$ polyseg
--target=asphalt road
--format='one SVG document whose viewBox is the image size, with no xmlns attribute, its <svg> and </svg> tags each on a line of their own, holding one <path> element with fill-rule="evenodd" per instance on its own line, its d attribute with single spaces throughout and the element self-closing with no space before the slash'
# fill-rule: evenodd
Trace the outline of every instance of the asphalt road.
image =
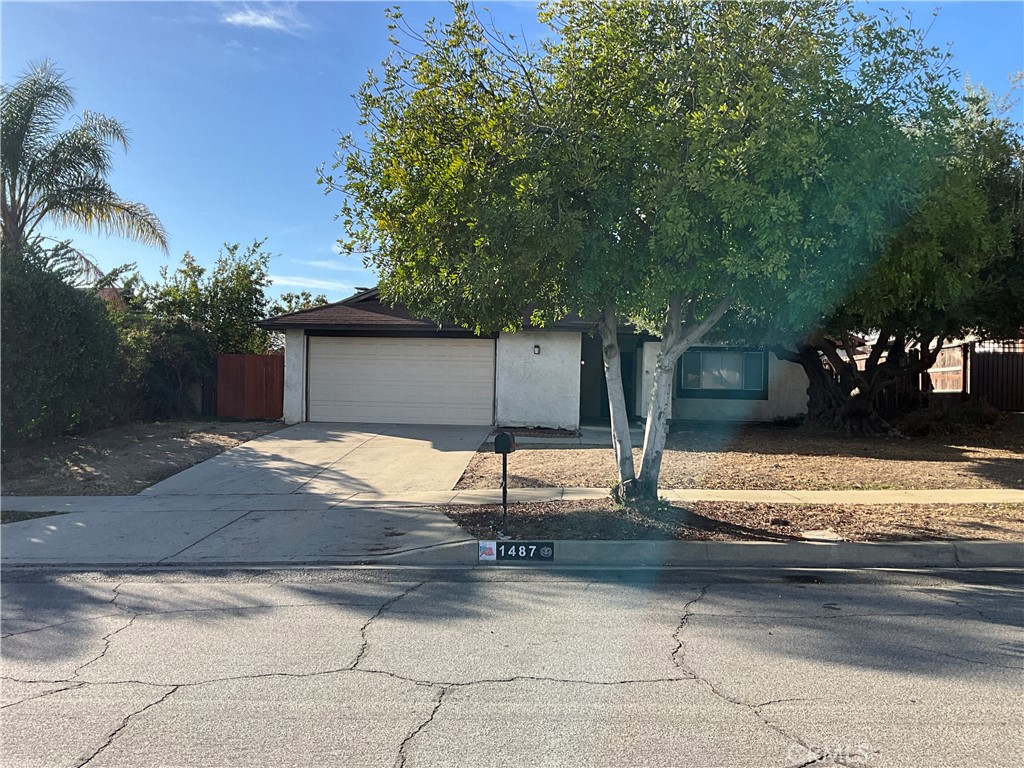
<svg viewBox="0 0 1024 768">
<path fill-rule="evenodd" d="M 652 571 L 528 571 L 491 568 L 461 571 L 402 570 L 162 571 L 74 573 L 11 570 L 2 575 L 2 764 L 13 766 L 302 766 L 744 766 L 1015 766 L 1024 762 L 1024 592 L 1021 572 Z"/>
</svg>

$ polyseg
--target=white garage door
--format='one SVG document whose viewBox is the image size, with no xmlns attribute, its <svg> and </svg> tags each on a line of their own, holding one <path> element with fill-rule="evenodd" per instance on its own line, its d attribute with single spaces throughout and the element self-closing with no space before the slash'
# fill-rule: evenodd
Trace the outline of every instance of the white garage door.
<svg viewBox="0 0 1024 768">
<path fill-rule="evenodd" d="M 493 421 L 495 341 L 486 339 L 470 339 L 310 337 L 308 365 L 309 390 L 309 420 L 316 422 L 358 422 L 381 423 L 489 425 Z"/>
</svg>

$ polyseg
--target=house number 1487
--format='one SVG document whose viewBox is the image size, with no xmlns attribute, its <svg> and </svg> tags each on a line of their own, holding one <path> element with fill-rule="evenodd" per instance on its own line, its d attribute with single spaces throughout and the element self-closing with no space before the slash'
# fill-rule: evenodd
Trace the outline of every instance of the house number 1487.
<svg viewBox="0 0 1024 768">
<path fill-rule="evenodd" d="M 533 557 L 537 549 L 537 545 L 512 545 L 498 544 L 498 553 L 499 557 Z"/>
</svg>

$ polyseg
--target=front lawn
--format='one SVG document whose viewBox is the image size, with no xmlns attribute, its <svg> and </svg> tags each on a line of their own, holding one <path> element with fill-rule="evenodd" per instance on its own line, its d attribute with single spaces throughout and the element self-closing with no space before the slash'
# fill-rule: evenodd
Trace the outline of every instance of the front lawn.
<svg viewBox="0 0 1024 768">
<path fill-rule="evenodd" d="M 560 501 L 509 505 L 508 534 L 517 540 L 715 540 L 793 541 L 803 539 L 806 532 L 828 530 L 849 541 L 896 541 L 974 539 L 1024 540 L 1024 504 L 926 504 L 842 505 L 694 502 L 681 506 L 663 502 L 621 507 L 608 500 L 588 501 Z M 501 505 L 462 506 L 450 505 L 440 509 L 476 539 L 493 539 L 501 520 Z"/>
<path fill-rule="evenodd" d="M 773 425 L 690 425 L 669 435 L 660 478 L 661 489 L 803 490 L 1024 488 L 1024 417 L 1017 415 L 1005 419 L 1001 425 L 956 437 L 862 438 Z M 616 477 L 612 448 L 523 446 L 509 457 L 509 487 L 610 487 Z M 474 457 L 458 484 L 457 489 L 492 489 L 501 487 L 501 459 L 486 445 Z M 635 447 L 635 464 L 639 468 L 641 452 Z"/>
<path fill-rule="evenodd" d="M 2 494 L 10 495 L 132 495 L 163 479 L 247 441 L 284 427 L 281 421 L 228 422 L 193 420 L 131 424 L 99 430 L 81 435 L 67 436 L 14 449 L 2 467 Z"/>
</svg>

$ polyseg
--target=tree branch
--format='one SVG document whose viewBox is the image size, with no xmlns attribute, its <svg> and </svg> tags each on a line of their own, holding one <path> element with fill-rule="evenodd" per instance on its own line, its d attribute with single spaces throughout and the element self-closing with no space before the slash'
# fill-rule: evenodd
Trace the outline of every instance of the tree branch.
<svg viewBox="0 0 1024 768">
<path fill-rule="evenodd" d="M 663 354 L 674 363 L 684 351 L 702 338 L 709 331 L 714 327 L 730 307 L 734 299 L 733 294 L 728 294 L 714 307 L 704 320 L 695 326 L 688 324 L 682 331 L 678 339 L 674 340 L 672 344 L 663 348 Z"/>
</svg>

